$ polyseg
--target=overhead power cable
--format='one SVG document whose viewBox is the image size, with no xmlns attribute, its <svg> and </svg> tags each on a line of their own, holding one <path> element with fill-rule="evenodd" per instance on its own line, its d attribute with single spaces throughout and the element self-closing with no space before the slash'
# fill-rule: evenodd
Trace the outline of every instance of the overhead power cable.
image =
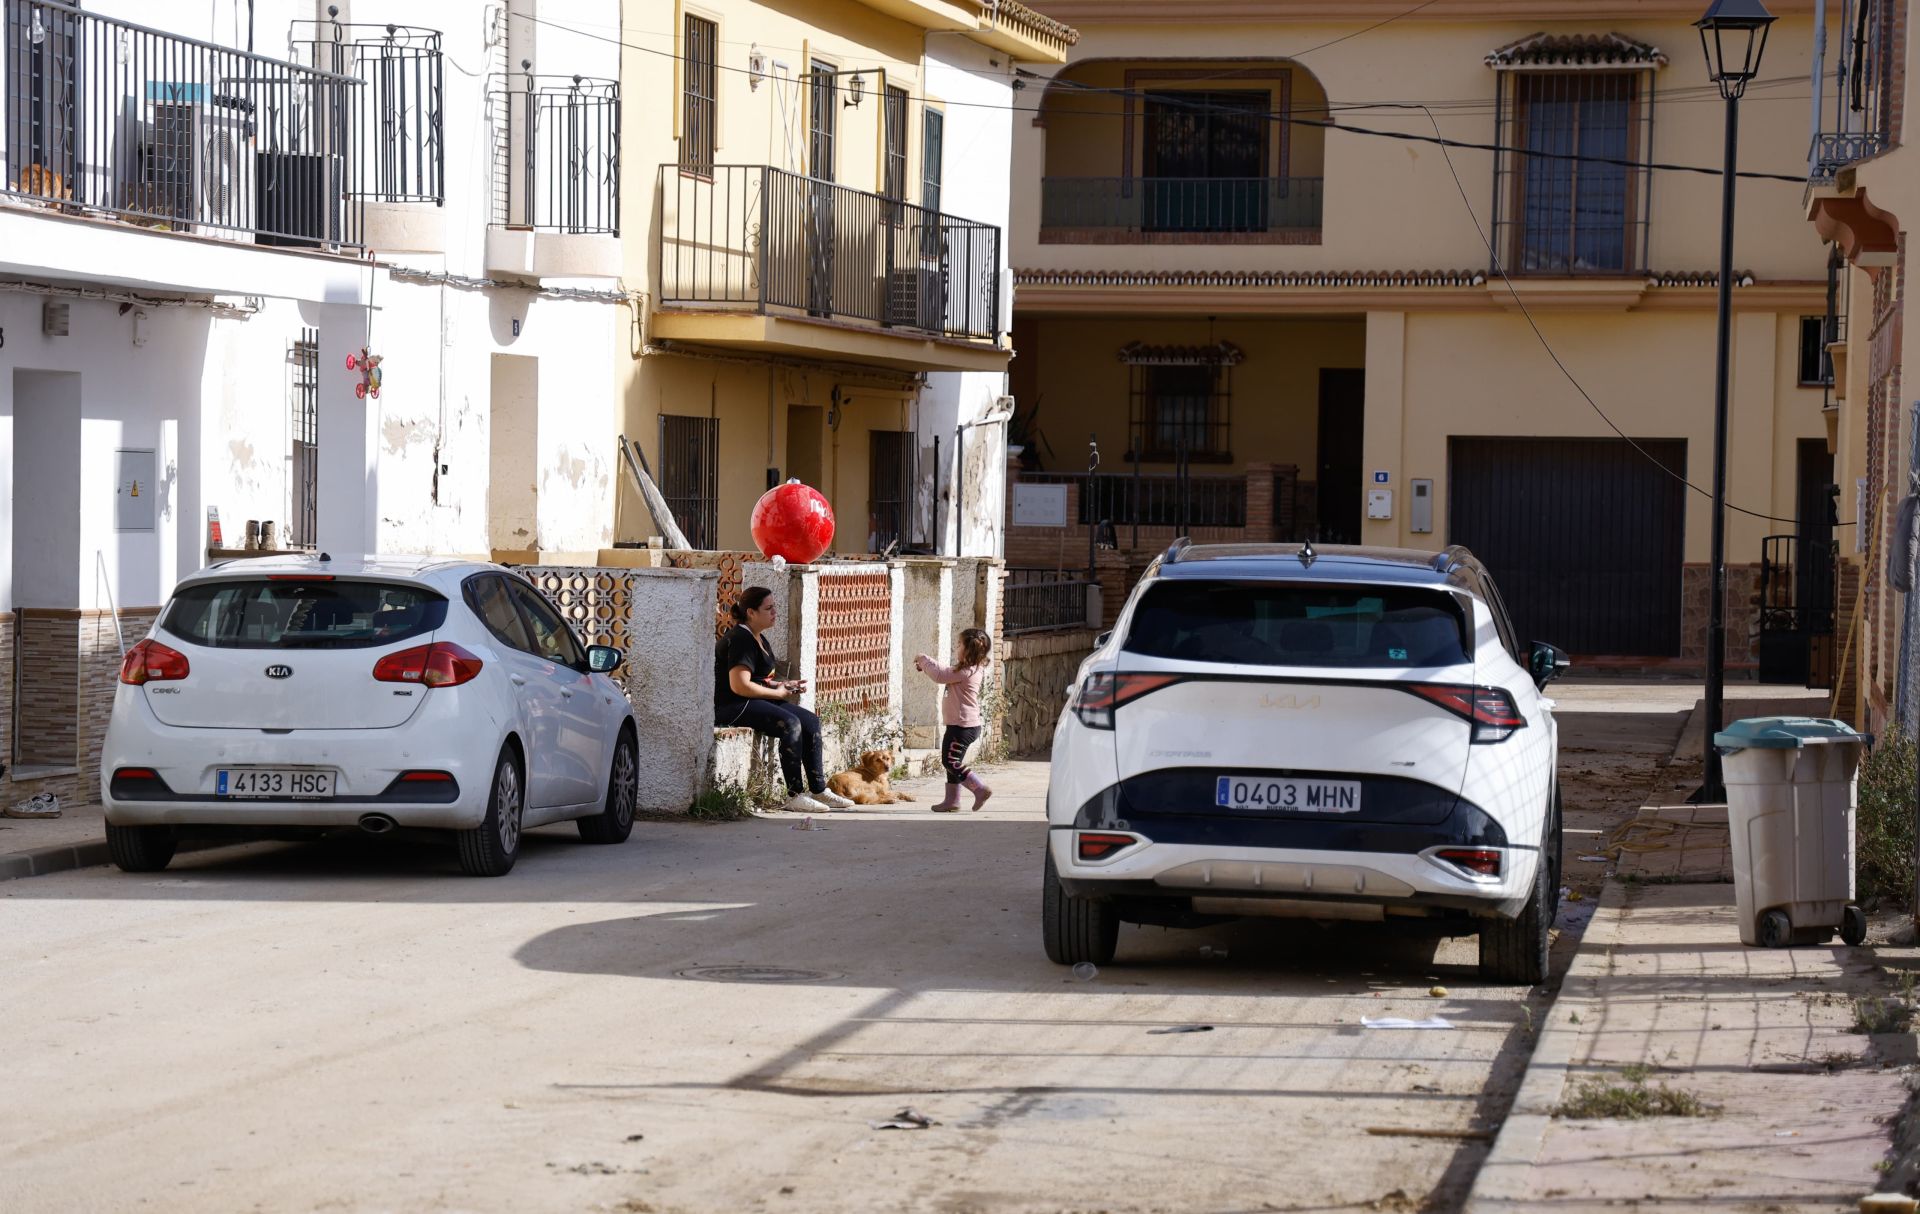
<svg viewBox="0 0 1920 1214">
<path fill-rule="evenodd" d="M 1198 113 L 1214 113 L 1241 118 L 1259 117 L 1300 127 L 1457 149 L 1522 155 L 1547 160 L 1601 164 L 1630 168 L 1721 177 L 1724 170 L 1712 167 L 1649 162 L 1568 152 L 1550 152 L 1522 147 L 1446 138 L 1437 133 L 1433 135 L 1391 131 L 1301 117 L 1290 113 L 1256 114 L 1246 110 L 1216 106 L 1134 90 L 1134 95 Z M 530 18 L 534 23 L 668 59 L 684 61 L 684 55 L 643 46 L 536 16 Z M 907 100 L 947 107 L 962 107 L 1032 114 L 1041 112 L 1039 107 L 947 99 L 933 99 L 909 94 Z M 1737 171 L 1736 178 L 1782 182 L 1805 186 L 1806 175 Z M 717 70 L 750 75 L 750 69 L 716 63 Z M 1393 107 L 1426 110 L 1425 104 L 1392 102 Z M 1081 116 L 1124 117 L 1120 114 L 1083 114 Z"/>
</svg>

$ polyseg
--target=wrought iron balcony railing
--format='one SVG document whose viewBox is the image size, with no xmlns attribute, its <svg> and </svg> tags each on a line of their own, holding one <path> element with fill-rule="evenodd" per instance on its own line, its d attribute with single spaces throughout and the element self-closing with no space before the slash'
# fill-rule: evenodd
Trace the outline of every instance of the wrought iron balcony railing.
<svg viewBox="0 0 1920 1214">
<path fill-rule="evenodd" d="M 1881 131 L 1857 131 L 1853 132 L 1823 132 L 1815 136 L 1809 161 L 1809 185 L 1830 185 L 1835 182 L 1840 171 L 1853 164 L 1881 154 L 1890 146 L 1888 136 Z"/>
<path fill-rule="evenodd" d="M 496 158 L 494 223 L 498 225 L 566 235 L 618 235 L 620 224 L 620 100 L 617 80 L 516 75 L 503 82 L 491 95 L 499 145 Z"/>
<path fill-rule="evenodd" d="M 875 194 L 765 166 L 715 166 L 709 175 L 683 172 L 677 164 L 660 168 L 662 217 L 658 235 L 662 303 L 669 306 L 719 305 L 866 323 L 950 338 L 1000 344 L 1001 230 Z"/>
<path fill-rule="evenodd" d="M 440 31 L 397 25 L 362 25 L 330 21 L 293 23 L 295 54 L 312 67 L 359 81 L 362 86 L 349 92 L 349 105 L 343 119 L 349 148 L 347 195 L 376 202 L 445 204 L 444 65 Z"/>
<path fill-rule="evenodd" d="M 257 244 L 355 250 L 361 242 L 361 206 L 348 192 L 357 79 L 248 53 L 87 12 L 53 0 L 6 0 L 0 63 L 4 81 L 4 144 L 0 148 L 0 194 L 65 212 L 121 219 L 141 226 Z"/>
<path fill-rule="evenodd" d="M 1098 178 L 1047 177 L 1042 180 L 1042 228 L 1060 230 L 1118 230 L 1143 233 L 1203 233 L 1248 234 L 1300 229 L 1318 230 L 1322 223 L 1322 177 L 1197 179 L 1138 177 Z"/>
</svg>

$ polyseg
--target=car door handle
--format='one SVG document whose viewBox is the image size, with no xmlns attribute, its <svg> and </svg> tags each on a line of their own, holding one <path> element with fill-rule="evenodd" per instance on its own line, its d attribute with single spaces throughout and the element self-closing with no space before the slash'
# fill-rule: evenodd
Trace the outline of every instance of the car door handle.
<svg viewBox="0 0 1920 1214">
<path fill-rule="evenodd" d="M 524 686 L 527 682 L 526 678 L 518 674 L 511 674 L 510 681 L 516 686 Z"/>
<path fill-rule="evenodd" d="M 571 699 L 574 694 L 573 690 L 565 688 L 562 688 L 560 692 L 563 698 Z"/>
</svg>

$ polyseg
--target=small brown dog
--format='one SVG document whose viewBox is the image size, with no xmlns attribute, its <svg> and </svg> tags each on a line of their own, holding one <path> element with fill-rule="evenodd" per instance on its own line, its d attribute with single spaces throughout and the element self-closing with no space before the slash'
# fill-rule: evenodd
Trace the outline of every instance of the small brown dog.
<svg viewBox="0 0 1920 1214">
<path fill-rule="evenodd" d="M 890 749 L 862 752 L 854 768 L 834 775 L 828 782 L 829 790 L 860 805 L 889 804 L 914 801 L 911 796 L 892 791 L 889 776 L 894 763 L 894 756 Z"/>
</svg>

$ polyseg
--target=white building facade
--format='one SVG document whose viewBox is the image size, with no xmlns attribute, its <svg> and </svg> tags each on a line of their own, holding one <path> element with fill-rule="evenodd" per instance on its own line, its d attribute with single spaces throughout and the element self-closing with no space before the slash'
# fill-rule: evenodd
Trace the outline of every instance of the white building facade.
<svg viewBox="0 0 1920 1214">
<path fill-rule="evenodd" d="M 0 503 L 0 759 L 9 769 L 0 796 L 87 792 L 121 651 L 143 635 L 177 579 L 246 546 L 252 522 L 271 548 L 342 552 L 591 552 L 612 543 L 617 420 L 610 352 L 635 329 L 635 305 L 619 283 L 619 0 L 364 0 L 201 6 L 122 0 L 0 0 Z M 366 353 L 378 356 L 378 395 L 361 369 Z"/>
</svg>

